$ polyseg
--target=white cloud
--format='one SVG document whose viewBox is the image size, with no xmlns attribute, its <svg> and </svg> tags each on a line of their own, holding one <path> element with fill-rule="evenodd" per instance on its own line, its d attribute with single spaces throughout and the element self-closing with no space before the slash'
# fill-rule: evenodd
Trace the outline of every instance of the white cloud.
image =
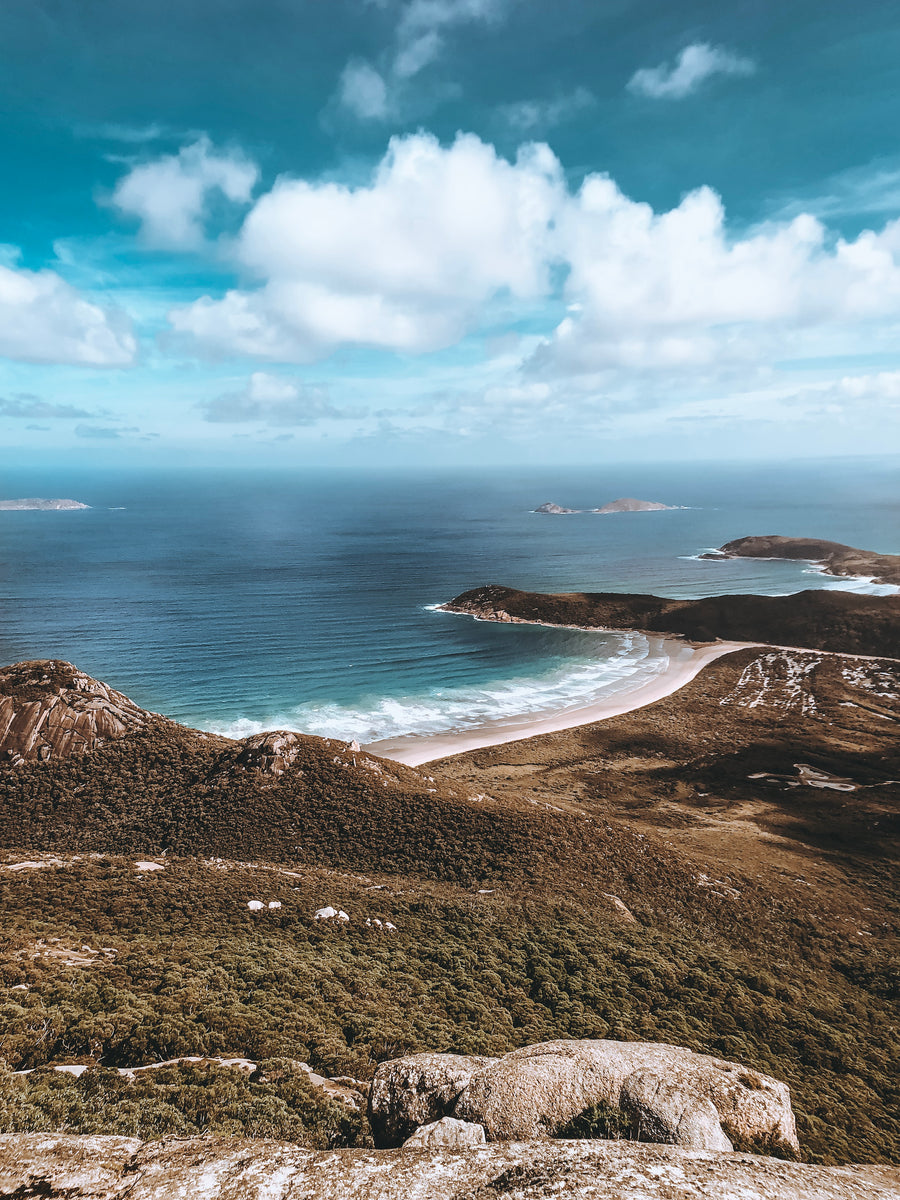
<svg viewBox="0 0 900 1200">
<path fill-rule="evenodd" d="M 339 89 L 339 103 L 360 119 L 375 120 L 384 119 L 388 114 L 387 86 L 381 74 L 369 63 L 361 60 L 351 60 L 345 67 L 341 77 Z"/>
<path fill-rule="evenodd" d="M 258 292 L 230 291 L 221 301 L 207 297 L 169 314 L 173 328 L 213 353 L 237 352 L 299 362 L 322 356 L 344 342 L 418 353 L 453 344 L 478 322 L 485 305 L 500 292 L 525 301 L 545 295 L 549 286 L 551 223 L 565 191 L 558 162 L 546 147 L 524 147 L 515 163 L 508 162 L 473 135 L 461 136 L 447 149 L 434 138 L 421 134 L 393 140 L 370 185 L 356 188 L 284 178 L 254 205 L 236 242 L 240 265 L 266 281 Z"/>
<path fill-rule="evenodd" d="M 489 23 L 497 20 L 506 9 L 508 0 L 410 0 L 401 10 L 391 49 L 381 57 L 377 66 L 364 60 L 354 59 L 348 62 L 342 73 L 337 94 L 337 103 L 358 118 L 365 120 L 384 120 L 396 115 L 403 106 L 409 83 L 445 51 L 445 32 L 454 26 L 470 23 Z"/>
<path fill-rule="evenodd" d="M 509 328 L 511 312 L 528 319 L 531 339 L 495 386 L 526 387 L 542 379 L 591 403 L 637 407 L 655 403 L 676 376 L 699 387 L 755 386 L 778 360 L 891 351 L 900 328 L 900 220 L 850 239 L 837 238 L 816 218 L 806 213 L 734 235 L 720 199 L 710 188 L 698 188 L 668 212 L 628 198 L 608 176 L 590 175 L 575 193 L 567 187 L 560 164 L 546 145 L 528 145 L 510 162 L 474 135 L 461 135 L 447 148 L 425 133 L 394 139 L 368 184 L 350 187 L 331 182 L 284 178 L 257 200 L 229 249 L 238 272 L 259 282 L 171 310 L 170 325 L 186 348 L 211 356 L 249 356 L 272 362 L 311 362 L 349 345 L 418 355 L 451 346 L 473 331 L 497 332 L 497 313 Z"/>
<path fill-rule="evenodd" d="M 136 166 L 118 182 L 112 197 L 112 204 L 124 214 L 138 218 L 141 224 L 141 236 L 154 247 L 187 248 L 200 244 L 203 239 L 203 220 L 211 195 L 217 193 L 234 204 L 248 204 L 258 176 L 258 168 L 241 156 L 215 152 L 205 136 L 177 153 Z"/>
<path fill-rule="evenodd" d="M 628 90 L 653 99 L 680 99 L 694 92 L 708 79 L 716 75 L 739 77 L 752 75 L 756 69 L 754 61 L 708 43 L 693 43 L 681 51 L 673 65 L 666 64 L 637 70 L 628 82 Z"/>
<path fill-rule="evenodd" d="M 259 422 L 274 427 L 308 426 L 324 418 L 340 418 L 343 414 L 331 405 L 323 389 L 305 386 L 272 374 L 260 371 L 252 373 L 244 389 L 221 395 L 201 405 L 206 421 L 214 423 L 232 423 Z"/>
<path fill-rule="evenodd" d="M 591 175 L 561 213 L 558 222 L 559 254 L 570 265 L 565 292 L 573 307 L 537 360 L 558 370 L 697 368 L 724 362 L 760 362 L 784 352 L 796 338 L 849 325 L 859 337 L 864 323 L 900 319 L 900 223 L 889 223 L 880 234 L 867 230 L 854 241 L 830 241 L 821 222 L 805 215 L 730 239 L 720 198 L 707 187 L 688 194 L 674 210 L 659 214 L 623 195 L 609 177 Z"/>
<path fill-rule="evenodd" d="M 587 89 L 580 87 L 571 92 L 548 100 L 524 100 L 502 106 L 498 111 L 499 119 L 514 132 L 520 134 L 533 134 L 538 131 L 544 131 L 562 123 L 595 105 L 595 98 Z"/>
<path fill-rule="evenodd" d="M 137 345 L 129 320 L 122 312 L 102 307 L 71 286 L 56 273 L 50 270 L 32 271 L 0 265 L 0 356 L 25 362 L 71 364 L 101 367 L 130 366 L 136 357 Z"/>
</svg>

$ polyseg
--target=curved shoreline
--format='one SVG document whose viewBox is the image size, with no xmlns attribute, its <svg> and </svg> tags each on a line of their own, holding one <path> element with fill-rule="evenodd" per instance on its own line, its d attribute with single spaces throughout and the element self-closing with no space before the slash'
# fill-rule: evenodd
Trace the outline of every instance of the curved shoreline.
<svg viewBox="0 0 900 1200">
<path fill-rule="evenodd" d="M 408 735 L 366 744 L 365 749 L 374 754 L 414 767 L 449 756 L 590 724 L 627 713 L 665 698 L 688 684 L 710 663 L 725 655 L 757 646 L 762 643 L 726 642 L 692 644 L 680 639 L 651 634 L 667 647 L 668 664 L 659 674 L 633 688 L 613 693 L 591 704 L 568 708 L 544 715 L 524 714 L 520 717 L 497 720 L 472 729 L 428 735 Z M 540 624 L 552 628 L 564 628 L 550 623 L 533 621 L 520 623 Z M 604 632 L 595 629 L 584 632 Z"/>
</svg>

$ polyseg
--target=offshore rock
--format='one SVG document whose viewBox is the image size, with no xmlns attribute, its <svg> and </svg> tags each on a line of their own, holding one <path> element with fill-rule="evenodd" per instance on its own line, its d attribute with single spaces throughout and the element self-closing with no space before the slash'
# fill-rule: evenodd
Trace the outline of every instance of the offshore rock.
<svg viewBox="0 0 900 1200">
<path fill-rule="evenodd" d="M 151 716 L 121 693 L 87 675 L 68 662 L 56 660 L 34 660 L 0 668 L 0 762 L 13 763 L 66 758 L 95 749 L 108 741 L 123 737 L 144 727 Z"/>
<path fill-rule="evenodd" d="M 683 1148 L 611 1141 L 547 1141 L 471 1147 L 464 1150 L 360 1150 L 308 1151 L 289 1143 L 226 1138 L 165 1139 L 142 1144 L 123 1137 L 40 1134 L 0 1135 L 0 1197 L 40 1197 L 44 1200 L 222 1200 L 754 1200 L 900 1200 L 900 1168 L 879 1166 L 816 1167 L 741 1154 L 688 1151 Z"/>
<path fill-rule="evenodd" d="M 472 1077 L 478 1072 L 497 1063 L 497 1059 L 480 1056 L 466 1056 L 438 1053 L 421 1053 L 383 1063 L 378 1069 L 372 1082 L 369 1098 L 368 1115 L 375 1144 L 382 1147 L 398 1147 L 420 1127 L 450 1114 L 456 1101 Z"/>
</svg>

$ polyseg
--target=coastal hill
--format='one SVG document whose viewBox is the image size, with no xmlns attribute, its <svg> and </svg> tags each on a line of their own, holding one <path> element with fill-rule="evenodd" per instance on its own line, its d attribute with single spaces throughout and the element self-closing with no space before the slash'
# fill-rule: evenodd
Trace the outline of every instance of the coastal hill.
<svg viewBox="0 0 900 1200">
<path fill-rule="evenodd" d="M 303 1061 L 325 1077 L 370 1080 L 380 1062 L 425 1050 L 492 1056 L 559 1038 L 671 1043 L 731 1061 L 790 1085 L 803 1157 L 820 1162 L 900 1161 L 900 1121 L 891 1102 L 900 1065 L 895 1035 L 896 863 L 897 695 L 894 665 L 751 649 L 721 658 L 676 697 L 594 726 L 477 752 L 414 771 L 346 743 L 280 731 L 237 742 L 192 730 L 133 706 L 140 719 L 106 737 L 0 767 L 0 889 L 4 1055 L 16 1076 L 0 1071 L 0 1107 L 13 1127 L 144 1137 L 245 1131 L 316 1147 L 367 1145 L 360 1117 L 322 1108 L 292 1064 Z M 15 712 L 64 708 L 82 694 L 122 695 L 57 661 L 3 672 Z M 155 1070 L 131 1084 L 114 1070 L 187 1056 L 252 1059 L 257 1074 L 197 1061 Z M 86 1067 L 78 1076 L 41 1069 L 62 1063 Z"/>
<path fill-rule="evenodd" d="M 88 509 L 89 505 L 70 499 L 57 499 L 28 498 L 20 499 L 0 500 L 0 511 L 62 511 Z"/>
<path fill-rule="evenodd" d="M 730 595 L 692 600 L 678 600 L 639 594 L 601 593 L 550 594 L 526 592 L 496 584 L 468 590 L 441 607 L 445 611 L 467 614 L 485 620 L 532 622 L 586 628 L 639 630 L 680 636 L 696 641 L 729 640 L 803 647 L 840 653 L 900 657 L 900 596 L 883 597 L 824 590 L 810 590 L 787 596 Z"/>
<path fill-rule="evenodd" d="M 821 566 L 823 573 L 839 577 L 855 577 L 872 578 L 876 583 L 900 585 L 900 555 L 885 555 L 824 540 L 767 535 L 745 537 L 728 542 L 715 552 L 709 552 L 700 556 L 707 559 L 734 558 L 758 558 L 812 561 Z"/>
</svg>

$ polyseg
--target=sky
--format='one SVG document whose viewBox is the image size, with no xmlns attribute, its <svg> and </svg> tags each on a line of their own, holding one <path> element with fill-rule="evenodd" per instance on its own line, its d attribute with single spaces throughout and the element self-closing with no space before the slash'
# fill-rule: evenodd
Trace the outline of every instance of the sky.
<svg viewBox="0 0 900 1200">
<path fill-rule="evenodd" d="M 900 6 L 878 0 L 731 0 L 247 0 L 5 0 L 0 9 L 0 156 L 0 462 L 393 467 L 900 454 Z"/>
</svg>

